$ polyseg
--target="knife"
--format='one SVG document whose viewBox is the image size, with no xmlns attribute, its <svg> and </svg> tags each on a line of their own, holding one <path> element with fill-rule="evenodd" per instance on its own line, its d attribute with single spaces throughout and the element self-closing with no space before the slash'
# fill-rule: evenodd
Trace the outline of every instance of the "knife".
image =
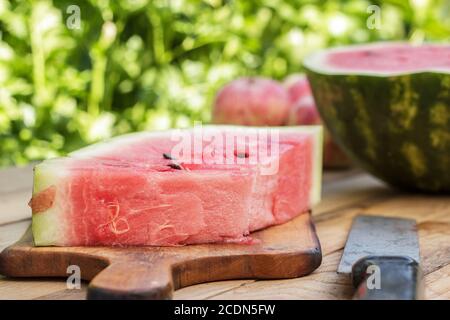
<svg viewBox="0 0 450 320">
<path fill-rule="evenodd" d="M 422 283 L 422 274 L 419 266 L 420 260 L 419 248 L 416 224 L 415 220 L 407 219 L 360 215 L 354 219 L 338 269 L 338 273 L 351 275 L 352 281 L 356 289 L 353 299 L 360 300 L 412 300 L 421 299 L 423 290 Z"/>
</svg>

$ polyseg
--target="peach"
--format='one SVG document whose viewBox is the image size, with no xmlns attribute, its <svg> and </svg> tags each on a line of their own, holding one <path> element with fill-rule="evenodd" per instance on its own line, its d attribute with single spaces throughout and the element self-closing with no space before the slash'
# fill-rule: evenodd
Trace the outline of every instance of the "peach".
<svg viewBox="0 0 450 320">
<path fill-rule="evenodd" d="M 252 77 L 248 78 L 241 78 L 233 81 L 223 87 L 216 96 L 212 114 L 212 122 L 218 124 L 230 124 L 254 126 L 275 126 L 284 125 L 287 118 L 290 107 L 290 103 L 289 96 L 285 88 L 281 84 L 274 80 L 260 77 Z"/>
<path fill-rule="evenodd" d="M 284 82 L 286 88 L 289 94 L 291 102 L 291 106 L 288 117 L 287 124 L 290 125 L 312 125 L 323 124 L 315 104 L 314 98 L 307 79 L 305 75 L 299 74 L 295 74 L 288 77 Z M 350 161 L 347 157 L 333 140 L 329 132 L 324 128 L 324 139 L 323 162 L 325 168 L 345 168 L 350 166 Z"/>
</svg>

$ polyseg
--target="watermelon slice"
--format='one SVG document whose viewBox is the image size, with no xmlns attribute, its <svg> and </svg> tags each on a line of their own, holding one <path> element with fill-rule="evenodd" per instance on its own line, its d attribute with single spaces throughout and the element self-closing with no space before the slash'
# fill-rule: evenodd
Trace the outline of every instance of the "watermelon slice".
<svg viewBox="0 0 450 320">
<path fill-rule="evenodd" d="M 177 245 L 218 242 L 250 242 L 249 232 L 284 222 L 308 210 L 320 200 L 322 130 L 319 126 L 274 128 L 270 129 L 226 126 L 208 126 L 199 131 L 195 129 L 177 130 L 136 133 L 122 136 L 84 148 L 65 157 L 45 161 L 35 167 L 33 197 L 30 203 L 33 214 L 32 226 L 35 244 L 39 246 L 53 245 L 64 246 L 123 245 Z M 263 130 L 272 134 L 262 135 Z"/>
</svg>

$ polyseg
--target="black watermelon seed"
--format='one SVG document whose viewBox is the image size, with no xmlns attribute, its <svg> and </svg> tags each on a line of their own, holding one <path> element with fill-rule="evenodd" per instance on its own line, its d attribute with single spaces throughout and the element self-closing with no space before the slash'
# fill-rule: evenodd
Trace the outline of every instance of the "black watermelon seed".
<svg viewBox="0 0 450 320">
<path fill-rule="evenodd" d="M 248 158 L 249 155 L 246 153 L 236 153 L 236 157 L 241 158 Z"/>
<path fill-rule="evenodd" d="M 171 155 L 167 153 L 163 153 L 163 157 L 166 159 L 170 160 L 174 160 Z"/>
<path fill-rule="evenodd" d="M 173 169 L 180 170 L 182 170 L 182 167 L 179 165 L 175 163 L 171 163 L 167 165 Z"/>
</svg>

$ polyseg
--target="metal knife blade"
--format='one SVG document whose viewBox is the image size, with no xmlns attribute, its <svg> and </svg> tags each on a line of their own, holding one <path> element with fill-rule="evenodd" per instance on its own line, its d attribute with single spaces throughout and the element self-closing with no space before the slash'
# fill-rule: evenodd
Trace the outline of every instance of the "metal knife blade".
<svg viewBox="0 0 450 320">
<path fill-rule="evenodd" d="M 378 216 L 359 215 L 354 220 L 344 250 L 338 269 L 338 273 L 351 274 L 353 264 L 360 259 L 370 255 L 383 256 L 407 256 L 413 259 L 418 263 L 420 262 L 419 246 L 415 219 L 393 218 Z"/>
</svg>

